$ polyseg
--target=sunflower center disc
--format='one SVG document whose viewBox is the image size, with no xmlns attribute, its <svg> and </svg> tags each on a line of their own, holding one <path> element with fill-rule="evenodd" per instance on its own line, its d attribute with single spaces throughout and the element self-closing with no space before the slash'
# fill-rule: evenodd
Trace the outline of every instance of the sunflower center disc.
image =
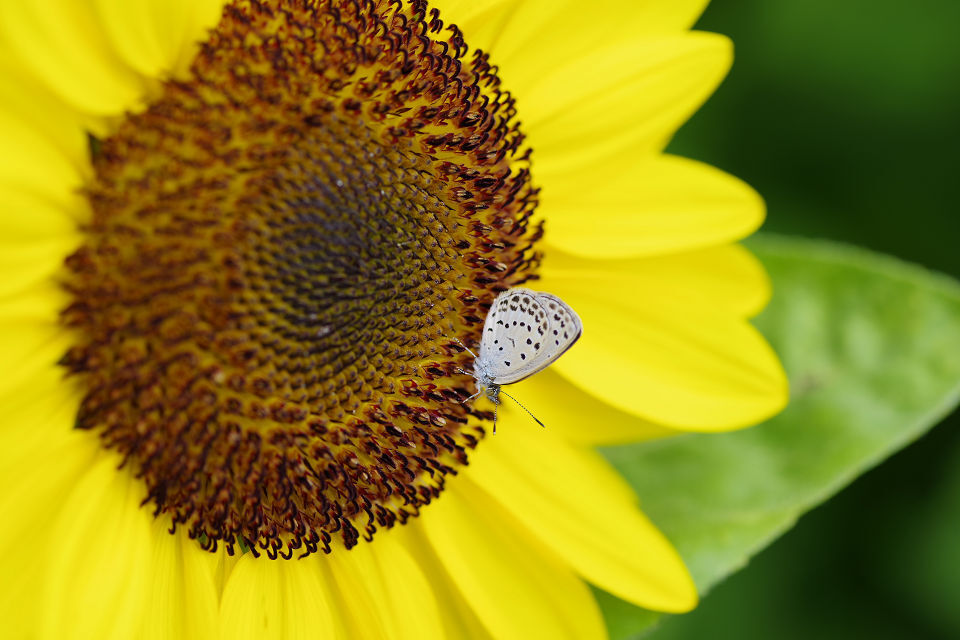
<svg viewBox="0 0 960 640">
<path fill-rule="evenodd" d="M 95 177 L 87 189 L 94 213 L 81 248 L 68 258 L 65 285 L 73 298 L 62 319 L 79 337 L 62 362 L 85 388 L 76 426 L 97 431 L 105 446 L 119 451 L 148 487 L 147 500 L 207 548 L 243 546 L 275 557 L 329 550 L 336 535 L 346 548 L 414 514 L 436 496 L 484 432 L 459 401 L 472 391 L 471 379 L 455 371 L 467 361 L 452 336 L 479 336 L 479 327 L 495 294 L 528 278 L 537 258 L 532 249 L 540 230 L 528 226 L 537 194 L 529 184 L 528 157 L 514 119 L 514 106 L 482 53 L 470 54 L 457 28 L 445 26 L 424 2 L 232 3 L 194 61 L 189 80 L 169 82 L 144 112 L 127 117 L 94 156 Z"/>
</svg>

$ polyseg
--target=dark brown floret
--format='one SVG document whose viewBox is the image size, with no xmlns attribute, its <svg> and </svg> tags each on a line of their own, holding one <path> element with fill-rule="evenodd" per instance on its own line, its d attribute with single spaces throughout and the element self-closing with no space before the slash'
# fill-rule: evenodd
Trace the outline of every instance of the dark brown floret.
<svg viewBox="0 0 960 640">
<path fill-rule="evenodd" d="M 98 431 L 105 446 L 118 450 L 145 481 L 151 503 L 209 548 L 242 546 L 274 557 L 328 550 L 336 537 L 348 548 L 382 528 L 406 521 L 434 498 L 484 433 L 461 403 L 469 379 L 454 372 L 465 361 L 452 336 L 475 340 L 494 295 L 529 278 L 537 258 L 531 248 L 541 232 L 527 225 L 537 200 L 513 104 L 482 52 L 469 53 L 459 31 L 422 2 L 324 1 L 231 3 L 191 67 L 191 80 L 167 82 L 160 97 L 99 144 L 88 194 L 94 213 L 83 246 L 67 260 L 72 303 L 61 316 L 79 338 L 62 362 L 87 388 L 76 426 Z"/>
</svg>

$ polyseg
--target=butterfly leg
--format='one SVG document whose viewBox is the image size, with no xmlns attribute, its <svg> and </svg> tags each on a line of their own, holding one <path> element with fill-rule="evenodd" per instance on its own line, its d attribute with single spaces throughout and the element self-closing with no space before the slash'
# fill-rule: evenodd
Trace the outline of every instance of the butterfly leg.
<svg viewBox="0 0 960 640">
<path fill-rule="evenodd" d="M 483 391 L 479 391 L 477 392 L 466 399 L 461 401 L 461 404 L 465 404 L 471 400 L 479 396 L 482 392 Z"/>
</svg>

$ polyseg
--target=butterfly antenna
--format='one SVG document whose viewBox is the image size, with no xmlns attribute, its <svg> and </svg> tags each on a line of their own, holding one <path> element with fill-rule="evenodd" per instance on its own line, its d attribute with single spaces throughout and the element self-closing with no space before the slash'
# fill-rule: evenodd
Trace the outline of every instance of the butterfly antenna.
<svg viewBox="0 0 960 640">
<path fill-rule="evenodd" d="M 496 433 L 496 429 L 498 414 L 498 410 L 499 404 L 495 405 L 494 417 L 493 432 L 494 436 Z"/>
<path fill-rule="evenodd" d="M 499 392 L 511 399 L 519 406 L 531 416 L 540 426 L 545 428 L 545 426 L 534 414 L 515 398 L 507 393 L 502 391 Z M 496 418 L 496 413 L 495 416 L 494 432 L 495 434 Z"/>
<path fill-rule="evenodd" d="M 476 359 L 478 356 L 471 350 L 458 338 L 454 336 L 453 339 L 454 340 L 458 343 L 468 352 Z"/>
</svg>

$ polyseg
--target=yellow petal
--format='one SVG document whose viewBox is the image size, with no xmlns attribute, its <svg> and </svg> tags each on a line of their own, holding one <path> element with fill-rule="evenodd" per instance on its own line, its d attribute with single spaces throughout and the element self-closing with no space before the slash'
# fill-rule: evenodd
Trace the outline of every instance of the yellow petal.
<svg viewBox="0 0 960 640">
<path fill-rule="evenodd" d="M 36 150 L 22 145 L 30 139 L 16 137 L 18 127 L 24 129 L 41 141 L 43 146 L 63 155 L 67 162 L 78 174 L 87 171 L 89 163 L 89 147 L 86 131 L 90 122 L 79 112 L 68 105 L 44 86 L 10 55 L 0 41 L 0 67 L 0 74 L 5 79 L 0 85 L 0 119 L 2 129 L 0 139 L 6 150 L 13 158 L 4 157 L 4 167 L 10 162 L 15 165 L 36 156 Z M 43 176 L 44 170 L 51 168 L 40 165 L 31 168 Z M 46 173 L 47 181 L 56 178 L 57 173 L 50 171 Z"/>
<path fill-rule="evenodd" d="M 399 638 L 417 638 L 426 640 L 444 637 L 437 603 L 431 586 L 421 569 L 397 538 L 390 533 L 381 531 L 369 546 L 379 573 L 382 589 L 383 604 L 390 607 L 391 636 Z"/>
<path fill-rule="evenodd" d="M 168 35 L 178 33 L 173 27 L 182 19 L 179 13 L 184 8 L 182 3 L 171 1 L 159 3 L 148 0 L 95 0 L 96 10 L 108 39 L 121 60 L 141 74 L 155 76 L 171 68 L 178 56 L 178 43 Z M 163 38 L 164 31 L 169 37 Z"/>
<path fill-rule="evenodd" d="M 389 612 L 378 599 L 383 595 L 370 551 L 359 546 L 347 551 L 338 546 L 321 564 L 322 568 L 333 593 L 335 605 L 341 616 L 344 637 L 354 637 L 360 639 L 380 639 L 389 637 Z"/>
<path fill-rule="evenodd" d="M 698 313 L 700 309 L 714 313 L 742 317 L 754 316 L 766 305 L 770 296 L 770 284 L 762 265 L 740 245 L 725 245 L 686 253 L 644 258 L 603 260 L 573 256 L 548 246 L 545 250 L 545 256 L 538 285 L 564 298 L 594 295 L 604 296 L 607 301 L 628 311 L 641 311 L 651 306 L 673 309 L 678 313 Z"/>
<path fill-rule="evenodd" d="M 0 4 L 0 38 L 12 51 L 18 62 L 28 68 L 66 102 L 80 111 L 101 115 L 116 115 L 136 105 L 148 86 L 146 79 L 138 75 L 113 52 L 91 4 L 69 0 L 35 0 L 31 2 L 7 2 Z"/>
<path fill-rule="evenodd" d="M 53 525 L 63 504 L 63 497 L 69 494 L 96 456 L 99 444 L 88 434 L 67 431 L 73 437 L 70 442 L 36 440 L 30 448 L 21 442 L 13 441 L 6 432 L 0 452 L 0 511 L 6 520 L 0 530 L 0 544 L 7 552 L 0 568 L 0 614 L 4 622 L 4 636 L 12 638 L 36 637 L 42 618 L 46 615 L 41 596 L 47 555 L 51 546 L 60 545 L 56 535 L 71 536 L 73 531 L 55 531 Z M 15 446 L 17 455 L 9 455 L 11 445 Z M 20 432 L 29 432 L 25 427 Z"/>
<path fill-rule="evenodd" d="M 212 556 L 181 531 L 173 535 L 169 534 L 170 518 L 157 518 L 153 523 L 154 539 L 153 562 L 147 570 L 150 576 L 150 592 L 142 626 L 142 637 L 146 640 L 207 640 L 217 637 L 218 611 L 218 594 L 215 590 L 212 567 L 207 556 Z"/>
<path fill-rule="evenodd" d="M 128 639 L 135 636 L 142 622 L 151 577 L 146 569 L 151 565 L 154 543 L 151 511 L 138 505 L 146 493 L 144 486 L 127 470 L 118 470 L 119 456 L 104 453 L 77 483 L 66 499 L 58 518 L 49 524 L 56 541 L 44 550 L 48 558 L 45 587 L 40 596 L 44 613 L 41 637 L 59 640 L 74 638 Z"/>
<path fill-rule="evenodd" d="M 35 242 L 44 243 L 55 242 L 57 246 L 74 248 L 80 245 L 83 238 L 78 229 L 78 217 L 87 212 L 86 201 L 77 193 L 73 202 L 66 206 L 51 202 L 46 195 L 26 192 L 20 189 L 0 185 L 0 202 L 4 208 L 0 212 L 0 247 L 4 253 Z M 65 255 L 57 259 L 57 265 L 62 265 Z"/>
<path fill-rule="evenodd" d="M 583 57 L 607 45 L 657 34 L 676 34 L 687 30 L 701 13 L 706 2 L 702 0 L 679 0 L 672 2 L 639 2 L 635 0 L 599 0 L 586 9 L 578 0 L 527 0 L 513 3 L 495 5 L 501 16 L 491 19 L 489 7 L 485 16 L 477 16 L 474 9 L 444 12 L 463 29 L 469 45 L 489 52 L 507 89 L 513 92 L 522 90 L 564 62 Z"/>
<path fill-rule="evenodd" d="M 163 3 L 152 0 L 96 0 L 97 9 L 109 41 L 119 57 L 141 74 L 148 76 L 163 76 L 184 71 L 189 61 L 187 54 L 193 43 L 206 37 L 206 30 L 216 25 L 225 0 L 167 0 Z"/>
<path fill-rule="evenodd" d="M 657 156 L 639 161 L 634 150 L 627 150 L 571 171 L 538 172 L 537 177 L 544 184 L 539 211 L 545 216 L 548 242 L 553 246 L 581 256 L 611 258 L 661 254 L 684 251 L 725 243 L 745 237 L 757 229 L 764 219 L 765 209 L 763 200 L 749 185 L 723 172 L 702 163 L 673 156 Z"/>
<path fill-rule="evenodd" d="M 4 251 L 0 255 L 0 270 L 4 275 L 0 280 L 0 299 L 14 295 L 25 294 L 30 295 L 33 287 L 49 291 L 51 281 L 63 268 L 64 259 L 77 248 L 75 238 L 65 235 L 45 240 L 32 242 L 14 247 L 4 247 Z"/>
<path fill-rule="evenodd" d="M 1 317 L 0 322 L 0 352 L 3 356 L 5 365 L 0 373 L 0 394 L 5 389 L 46 369 L 54 367 L 71 345 L 70 335 L 56 324 L 55 317 L 44 322 L 28 319 Z"/>
<path fill-rule="evenodd" d="M 557 372 L 549 369 L 512 386 L 506 391 L 528 409 L 550 430 L 555 431 L 568 441 L 588 445 L 617 444 L 677 435 L 677 431 L 621 410 L 578 388 Z M 521 410 L 513 405 L 511 399 L 505 399 L 500 407 L 499 423 L 502 429 L 530 421 L 529 417 Z"/>
<path fill-rule="evenodd" d="M 439 560 L 462 597 L 494 638 L 548 638 L 559 640 L 565 638 L 606 638 L 606 631 L 596 603 L 587 586 L 568 569 L 559 558 L 547 553 L 498 505 L 466 482 L 459 482 L 450 480 L 442 496 L 425 510 L 419 519 Z"/>
<path fill-rule="evenodd" d="M 271 560 L 264 556 L 256 558 L 249 552 L 240 558 L 227 581 L 220 613 L 221 638 L 233 640 L 302 640 L 337 637 L 330 596 L 324 587 L 318 562 L 323 559 L 312 556 L 302 560 Z"/>
<path fill-rule="evenodd" d="M 176 14 L 179 19 L 183 21 L 182 28 L 179 32 L 186 34 L 177 39 L 180 49 L 180 55 L 172 70 L 175 75 L 183 76 L 189 68 L 202 42 L 206 40 L 210 30 L 217 26 L 227 0 L 176 0 L 177 9 Z M 166 5 L 162 3 L 154 5 L 154 11 L 164 13 Z M 157 28 L 162 34 L 167 32 L 162 26 Z M 171 25 L 171 34 L 177 30 Z"/>
<path fill-rule="evenodd" d="M 419 566 L 392 531 L 378 531 L 372 543 L 361 543 L 349 551 L 338 547 L 326 560 L 334 584 L 338 585 L 350 637 L 367 638 L 443 638 L 443 629 L 433 590 Z"/>
<path fill-rule="evenodd" d="M 5 194 L 9 188 L 16 188 L 42 196 L 51 204 L 64 206 L 76 203 L 76 191 L 82 184 L 81 168 L 77 165 L 83 160 L 83 152 L 79 149 L 65 150 L 78 144 L 78 139 L 69 139 L 66 135 L 53 137 L 36 123 L 21 115 L 5 109 L 0 111 L 0 131 L 4 153 L 0 154 L 0 186 Z M 1 216 L 5 217 L 18 215 L 5 205 Z"/>
<path fill-rule="evenodd" d="M 627 0 L 598 0 L 587 7 L 576 0 L 504 0 L 485 2 L 470 0 L 439 0 L 430 3 L 440 9 L 443 21 L 454 23 L 463 30 L 468 46 L 490 52 L 507 80 L 517 84 L 562 61 L 577 57 L 604 44 L 643 34 L 679 32 L 687 29 L 694 23 L 706 4 L 706 0 L 678 0 L 670 2 Z"/>
<path fill-rule="evenodd" d="M 447 574 L 432 548 L 422 526 L 422 518 L 415 518 L 402 527 L 393 529 L 390 534 L 401 542 L 421 569 L 437 600 L 438 612 L 444 629 L 443 638 L 468 638 L 472 640 L 491 640 L 492 636 L 473 610 L 460 595 L 451 577 Z"/>
<path fill-rule="evenodd" d="M 209 31 L 216 26 L 221 17 L 226 0 L 176 0 L 176 21 L 182 28 L 177 31 L 177 24 L 171 24 L 169 32 L 185 34 L 175 40 L 179 48 L 179 56 L 171 71 L 174 75 L 183 76 L 191 65 L 201 43 L 207 39 Z M 160 24 L 157 28 L 161 34 L 168 32 L 164 25 Z M 166 4 L 154 4 L 154 12 L 158 8 L 162 11 Z"/>
<path fill-rule="evenodd" d="M 0 392 L 0 406 L 4 419 L 0 424 L 0 438 L 4 438 L 0 450 L 0 467 L 17 464 L 23 460 L 47 459 L 52 449 L 67 448 L 87 439 L 96 440 L 96 436 L 74 430 L 75 420 L 81 394 L 74 384 L 63 381 L 63 373 L 59 368 L 51 367 L 20 379 L 19 383 L 9 382 Z"/>
<path fill-rule="evenodd" d="M 0 288 L 0 296 L 22 288 L 25 283 L 35 282 L 62 265 L 63 259 L 79 244 L 78 225 L 89 219 L 89 205 L 79 192 L 88 168 L 86 136 L 79 127 L 79 121 L 65 109 L 51 107 L 51 101 L 38 90 L 32 90 L 18 83 L 4 84 L 0 85 L 0 98 L 6 101 L 0 111 L 0 139 L 3 145 L 0 161 L 0 240 L 2 246 L 0 265 L 4 275 Z M 15 92 L 9 89 L 16 84 Z"/>
<path fill-rule="evenodd" d="M 239 559 L 225 587 L 221 609 L 221 639 L 234 638 L 238 640 L 249 638 L 279 639 L 283 637 L 285 617 L 284 613 L 282 568 L 278 563 L 264 559 L 258 559 L 247 553 Z"/>
<path fill-rule="evenodd" d="M 39 324 L 50 326 L 57 325 L 60 312 L 71 300 L 70 296 L 59 283 L 49 278 L 14 294 L 0 297 L 0 321 Z"/>
<path fill-rule="evenodd" d="M 516 0 L 488 0 L 484 2 L 473 0 L 434 0 L 429 5 L 440 10 L 440 17 L 444 24 L 455 24 L 463 33 L 469 47 L 489 52 L 492 42 L 507 25 L 521 3 Z"/>
<path fill-rule="evenodd" d="M 229 556 L 221 546 L 216 553 L 209 553 L 205 555 L 212 568 L 214 579 L 215 590 L 221 599 L 233 570 L 241 558 L 240 554 L 236 553 Z"/>
<path fill-rule="evenodd" d="M 713 91 L 731 65 L 732 53 L 729 40 L 719 35 L 694 32 L 675 36 L 659 36 L 612 44 L 583 56 L 562 62 L 531 85 L 515 89 L 530 143 L 534 151 L 534 169 L 542 181 L 546 175 L 583 166 L 630 147 L 635 154 L 659 151 L 673 133 Z"/>
<path fill-rule="evenodd" d="M 623 599 L 653 610 L 679 612 L 690 610 L 698 601 L 695 586 L 681 559 L 667 540 L 639 510 L 634 496 L 626 489 L 620 476 L 594 451 L 574 449 L 552 434 L 526 427 L 500 431 L 475 451 L 465 472 L 466 479 L 501 505 L 536 537 L 539 543 L 563 558 L 584 578 Z"/>
<path fill-rule="evenodd" d="M 9 382 L 0 392 L 0 410 L 5 418 L 0 424 L 0 485 L 6 493 L 2 499 L 26 500 L 21 506 L 37 509 L 44 514 L 43 521 L 49 523 L 51 518 L 49 509 L 59 509 L 59 499 L 52 501 L 36 499 L 33 488 L 42 486 L 44 482 L 57 482 L 61 473 L 70 473 L 73 461 L 80 458 L 85 466 L 100 446 L 95 435 L 75 430 L 74 426 L 80 395 L 72 384 L 64 384 L 62 371 L 54 367 L 48 367 L 34 374 Z M 27 513 L 8 504 L 0 513 L 23 515 Z M 23 480 L 39 473 L 42 480 Z"/>
<path fill-rule="evenodd" d="M 587 292 L 558 292 L 581 316 L 584 326 L 583 338 L 553 366 L 571 382 L 606 402 L 657 423 L 679 429 L 699 431 L 727 430 L 755 424 L 780 411 L 788 399 L 786 377 L 776 356 L 764 339 L 747 321 L 705 309 L 690 314 L 667 306 L 662 308 L 653 300 L 647 306 L 626 304 L 622 300 L 633 292 L 608 288 Z"/>
</svg>

